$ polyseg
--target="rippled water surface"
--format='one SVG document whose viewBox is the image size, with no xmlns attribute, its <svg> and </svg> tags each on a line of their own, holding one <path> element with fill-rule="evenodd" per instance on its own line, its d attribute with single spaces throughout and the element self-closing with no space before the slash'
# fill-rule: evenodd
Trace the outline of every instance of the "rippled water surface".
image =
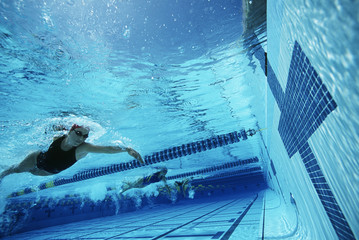
<svg viewBox="0 0 359 240">
<path fill-rule="evenodd" d="M 0 126 L 1 153 L 0 164 L 4 167 L 20 162 L 29 152 L 39 149 L 45 150 L 51 142 L 53 136 L 60 133 L 52 131 L 51 125 L 62 124 L 69 126 L 74 122 L 91 126 L 89 141 L 98 144 L 114 144 L 123 143 L 136 149 L 145 155 L 171 147 L 242 129 L 265 127 L 258 125 L 258 113 L 264 108 L 263 99 L 253 98 L 253 92 L 258 90 L 257 84 L 265 84 L 263 72 L 248 56 L 242 35 L 245 28 L 242 4 L 236 1 L 78 1 L 0 1 L 0 99 L 1 103 Z M 261 148 L 260 136 L 255 136 L 250 141 L 192 157 L 167 163 L 173 172 L 199 168 L 237 159 L 244 159 L 257 156 Z M 124 155 L 90 155 L 63 174 L 71 174 L 86 168 L 101 166 L 128 160 Z M 24 184 L 29 179 L 36 181 L 41 178 L 24 174 Z"/>
</svg>

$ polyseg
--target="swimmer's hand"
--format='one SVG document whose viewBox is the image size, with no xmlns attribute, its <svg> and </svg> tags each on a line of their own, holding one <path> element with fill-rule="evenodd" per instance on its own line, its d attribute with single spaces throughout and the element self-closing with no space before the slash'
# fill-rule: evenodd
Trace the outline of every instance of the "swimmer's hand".
<svg viewBox="0 0 359 240">
<path fill-rule="evenodd" d="M 144 164 L 144 162 L 140 154 L 134 150 L 135 149 L 129 148 L 127 146 L 126 150 L 130 156 L 134 157 L 136 159 L 142 164 Z"/>
</svg>

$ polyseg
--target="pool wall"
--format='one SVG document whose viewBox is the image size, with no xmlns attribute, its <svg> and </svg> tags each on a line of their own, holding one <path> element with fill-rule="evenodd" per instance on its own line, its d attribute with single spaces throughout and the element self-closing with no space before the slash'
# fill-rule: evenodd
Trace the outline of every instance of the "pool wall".
<svg viewBox="0 0 359 240">
<path fill-rule="evenodd" d="M 351 90 L 346 89 L 350 76 L 344 75 L 340 78 L 334 77 L 345 71 L 345 65 L 328 68 L 330 58 L 324 57 L 338 54 L 330 47 L 335 44 L 336 38 L 330 38 L 324 32 L 308 25 L 313 16 L 318 9 L 312 8 L 304 1 L 291 2 L 267 0 L 267 32 L 268 36 L 267 49 L 267 61 L 264 57 L 265 48 L 257 53 L 264 69 L 267 73 L 267 109 L 273 109 L 273 116 L 267 114 L 267 121 L 269 128 L 269 135 L 265 140 L 269 151 L 267 180 L 270 187 L 283 197 L 286 203 L 295 201 L 298 211 L 300 226 L 297 234 L 308 239 L 354 239 L 359 236 L 358 219 L 358 212 L 355 206 L 358 201 L 357 176 L 357 166 L 353 160 L 358 153 L 354 146 L 356 138 L 355 131 L 350 131 L 351 121 L 345 118 L 345 113 L 351 111 L 355 113 L 355 109 L 350 109 L 344 93 Z M 343 19 L 339 16 L 326 19 L 327 28 L 334 27 L 338 20 Z M 337 8 L 329 9 L 329 14 L 338 14 Z M 346 46 L 352 46 L 349 38 Z M 305 31 L 307 26 L 309 31 Z"/>
</svg>

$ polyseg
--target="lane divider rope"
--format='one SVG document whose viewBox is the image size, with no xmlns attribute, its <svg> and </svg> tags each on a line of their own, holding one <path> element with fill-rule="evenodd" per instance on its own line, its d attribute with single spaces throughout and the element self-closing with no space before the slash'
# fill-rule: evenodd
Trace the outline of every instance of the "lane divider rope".
<svg viewBox="0 0 359 240">
<path fill-rule="evenodd" d="M 166 177 L 167 180 L 171 180 L 176 179 L 189 177 L 201 174 L 204 174 L 217 171 L 219 170 L 223 170 L 232 168 L 248 164 L 255 163 L 259 162 L 259 159 L 256 157 L 245 160 L 240 160 L 233 162 L 229 162 L 224 164 L 206 168 L 191 172 L 184 173 Z M 235 175 L 239 173 L 249 172 L 260 171 L 263 169 L 260 167 L 252 167 L 254 168 L 242 169 L 240 171 L 236 171 L 234 175 Z M 231 175 L 231 173 L 221 173 L 223 174 L 216 176 L 218 177 Z"/>
<path fill-rule="evenodd" d="M 183 144 L 180 146 L 168 148 L 162 151 L 153 153 L 152 155 L 148 155 L 144 157 L 145 164 L 140 164 L 136 159 L 129 162 L 112 165 L 95 169 L 92 169 L 80 172 L 69 178 L 60 178 L 41 184 L 37 187 L 33 188 L 27 188 L 13 193 L 8 196 L 8 198 L 15 197 L 50 188 L 62 185 L 85 180 L 115 173 L 129 170 L 162 162 L 165 162 L 174 159 L 186 156 L 228 145 L 249 139 L 248 136 L 252 136 L 263 129 L 258 130 L 250 129 L 246 131 L 243 129 L 238 132 L 236 131 L 225 134 L 215 136 L 204 140 Z"/>
<path fill-rule="evenodd" d="M 167 180 L 183 179 L 200 174 L 204 174 L 217 171 L 244 165 L 249 164 L 256 163 L 259 161 L 257 157 L 248 159 L 244 160 L 241 160 L 211 167 L 198 170 L 198 171 L 189 172 L 181 174 L 174 175 L 166 177 Z M 255 176 L 262 173 L 263 175 L 263 170 L 261 166 L 254 166 L 252 167 L 229 172 L 223 172 L 218 175 L 214 175 L 209 177 L 198 179 L 193 179 L 189 182 L 195 182 L 212 181 L 213 179 L 233 177 L 244 176 L 248 176 L 248 174 Z M 107 187 L 107 191 L 111 191 L 116 190 L 116 187 Z M 81 196 L 76 194 L 72 195 L 71 194 L 67 196 Z M 17 198 L 11 197 L 13 200 Z M 18 196 L 20 195 L 15 195 Z"/>
</svg>

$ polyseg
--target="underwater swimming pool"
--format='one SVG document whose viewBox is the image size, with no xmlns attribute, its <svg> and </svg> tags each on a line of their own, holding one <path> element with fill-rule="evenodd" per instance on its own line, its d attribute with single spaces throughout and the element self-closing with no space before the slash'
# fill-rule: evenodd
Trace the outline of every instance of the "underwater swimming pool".
<svg viewBox="0 0 359 240">
<path fill-rule="evenodd" d="M 46 151 L 55 135 L 67 134 L 67 130 L 55 131 L 53 127 L 60 125 L 69 128 L 75 123 L 91 128 L 88 140 L 92 144 L 129 146 L 141 153 L 147 164 L 141 166 L 126 154 L 90 154 L 70 168 L 53 176 L 41 177 L 23 173 L 7 176 L 1 183 L 1 235 L 9 239 L 143 239 L 173 238 L 178 239 L 354 239 L 358 232 L 358 211 L 354 206 L 358 199 L 358 166 L 354 157 L 358 155 L 357 101 L 348 102 L 347 97 L 358 99 L 357 81 L 350 83 L 350 79 L 358 79 L 354 43 L 358 37 L 355 31 L 356 14 L 348 1 L 326 5 L 325 1 L 288 3 L 281 1 L 165 1 L 48 1 L 0 1 L 0 95 L 1 107 L 0 162 L 2 169 L 18 163 L 29 153 L 36 150 Z M 123 192 L 125 185 L 150 176 L 164 167 L 168 168 L 167 185 L 160 181 Z M 340 43 L 322 23 L 321 18 L 329 26 L 342 26 Z M 333 13 L 331 18 L 325 18 L 325 12 Z"/>
</svg>

